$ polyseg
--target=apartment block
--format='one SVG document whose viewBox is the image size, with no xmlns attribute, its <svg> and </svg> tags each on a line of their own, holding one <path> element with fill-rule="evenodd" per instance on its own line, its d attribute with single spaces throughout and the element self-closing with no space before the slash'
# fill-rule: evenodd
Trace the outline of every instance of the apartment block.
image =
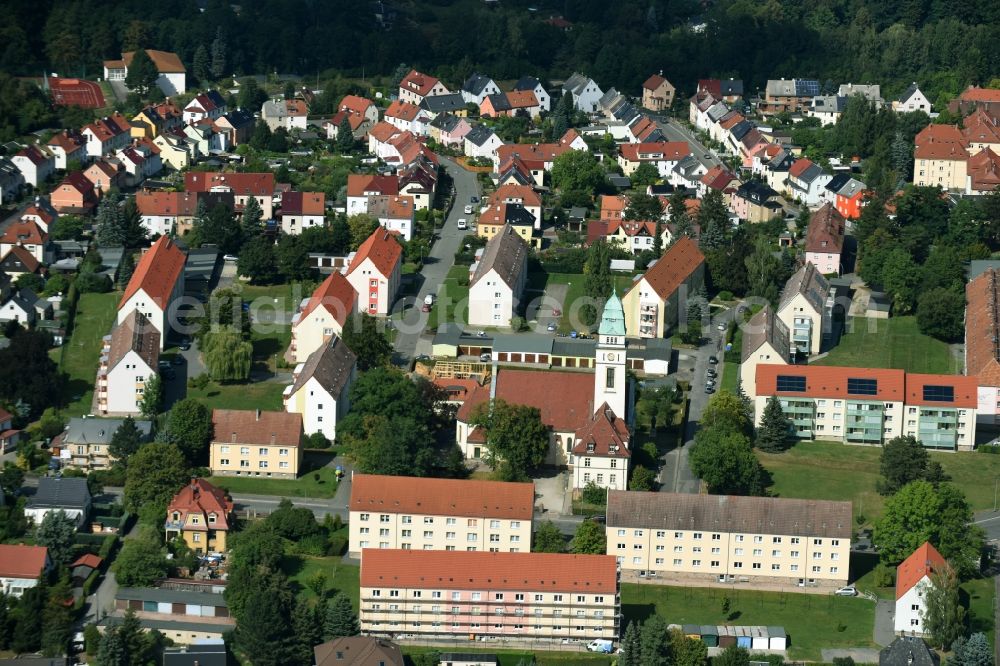
<svg viewBox="0 0 1000 666">
<path fill-rule="evenodd" d="M 369 635 L 410 634 L 425 638 L 520 638 L 557 643 L 567 640 L 617 640 L 620 634 L 619 614 L 620 608 L 618 573 L 614 557 L 604 555 L 398 550 L 365 550 L 360 571 L 360 622 L 362 632 Z"/>
<path fill-rule="evenodd" d="M 349 529 L 349 548 L 351 555 L 358 556 L 366 549 L 384 549 L 456 551 L 530 552 L 531 546 L 534 488 L 533 483 L 517 483 L 354 474 L 351 487 Z"/>
<path fill-rule="evenodd" d="M 795 436 L 802 439 L 821 439 L 841 441 L 850 444 L 879 445 L 897 436 L 914 436 L 927 448 L 948 451 L 972 451 L 975 445 L 978 383 L 976 377 L 907 373 L 903 370 L 863 368 L 765 364 L 757 366 L 755 381 L 755 417 L 759 422 L 769 397 L 778 396 L 786 416 L 792 421 Z"/>
<path fill-rule="evenodd" d="M 849 575 L 852 507 L 850 502 L 627 491 L 609 491 L 607 507 L 607 554 L 615 557 L 625 580 L 664 579 L 694 584 L 709 583 L 765 583 L 817 587 L 834 587 L 846 584 Z"/>
<path fill-rule="evenodd" d="M 210 468 L 214 476 L 249 476 L 293 479 L 297 477 L 302 458 L 303 423 L 301 414 L 272 411 L 252 410 L 232 410 L 214 409 L 212 415 L 214 435 L 210 447 Z"/>
</svg>

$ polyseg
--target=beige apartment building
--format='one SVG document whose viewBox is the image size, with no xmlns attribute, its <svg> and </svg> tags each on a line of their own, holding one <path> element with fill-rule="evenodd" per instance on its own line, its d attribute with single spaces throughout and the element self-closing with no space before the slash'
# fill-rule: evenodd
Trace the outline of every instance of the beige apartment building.
<svg viewBox="0 0 1000 666">
<path fill-rule="evenodd" d="M 474 640 L 484 637 L 552 642 L 555 646 L 568 639 L 587 641 L 598 639 L 617 641 L 620 634 L 618 572 L 613 556 L 577 554 L 394 550 L 365 550 L 360 571 L 360 623 L 362 632 L 369 635 L 411 634 L 425 638 L 458 638 Z"/>
<path fill-rule="evenodd" d="M 805 587 L 838 587 L 847 583 L 849 574 L 852 507 L 850 502 L 627 491 L 609 491 L 607 507 L 607 553 L 616 557 L 625 580 L 660 579 L 691 584 L 718 583 L 776 584 Z"/>
<path fill-rule="evenodd" d="M 252 410 L 230 410 L 214 409 L 212 415 L 214 433 L 210 448 L 210 468 L 214 476 L 247 476 L 292 479 L 296 478 L 301 464 L 303 427 L 302 414 L 272 411 Z"/>
<path fill-rule="evenodd" d="M 360 556 L 364 549 L 383 549 L 457 551 L 481 551 L 527 553 L 531 547 L 534 488 L 533 483 L 518 483 L 356 474 L 352 477 L 349 524 L 349 551 L 352 556 Z"/>
</svg>

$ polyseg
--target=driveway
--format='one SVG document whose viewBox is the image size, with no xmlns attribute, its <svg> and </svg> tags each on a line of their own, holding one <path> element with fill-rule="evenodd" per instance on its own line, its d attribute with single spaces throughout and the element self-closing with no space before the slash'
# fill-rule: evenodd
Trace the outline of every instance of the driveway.
<svg viewBox="0 0 1000 666">
<path fill-rule="evenodd" d="M 458 218 L 466 217 L 463 207 L 470 202 L 472 196 L 479 196 L 480 192 L 475 173 L 467 171 L 450 159 L 441 156 L 441 164 L 453 181 L 455 193 L 454 205 L 439 232 L 439 239 L 434 243 L 418 278 L 419 286 L 416 296 L 409 296 L 394 305 L 393 312 L 403 312 L 402 317 L 393 321 L 398 331 L 395 343 L 394 362 L 405 367 L 416 352 L 418 343 L 424 333 L 428 319 L 428 313 L 423 313 L 415 304 L 420 304 L 429 293 L 437 296 L 440 287 L 454 263 L 454 256 L 464 236 L 475 232 L 457 230 Z M 428 352 L 430 338 L 427 336 L 425 344 Z"/>
<path fill-rule="evenodd" d="M 850 657 L 858 664 L 877 664 L 879 661 L 879 650 L 871 648 L 850 648 L 846 649 L 821 649 L 822 661 L 826 663 L 832 663 L 835 658 L 843 658 Z"/>
<path fill-rule="evenodd" d="M 873 639 L 876 644 L 883 646 L 889 645 L 895 639 L 894 622 L 894 617 L 895 605 L 892 600 L 880 599 L 876 603 L 876 613 Z"/>
<path fill-rule="evenodd" d="M 558 471 L 551 469 L 542 472 L 544 476 L 533 479 L 535 490 L 535 513 L 541 513 L 547 517 L 553 514 L 558 515 L 572 515 L 572 494 L 568 489 L 569 482 L 568 471 L 564 470 Z"/>
<path fill-rule="evenodd" d="M 531 300 L 527 306 L 526 317 L 529 321 L 537 320 L 535 331 L 541 333 L 546 333 L 549 324 L 553 324 L 558 328 L 562 315 L 556 315 L 554 310 L 564 311 L 564 304 L 568 289 L 568 284 L 553 284 L 546 287 L 543 293 L 538 296 L 530 295 Z"/>
</svg>

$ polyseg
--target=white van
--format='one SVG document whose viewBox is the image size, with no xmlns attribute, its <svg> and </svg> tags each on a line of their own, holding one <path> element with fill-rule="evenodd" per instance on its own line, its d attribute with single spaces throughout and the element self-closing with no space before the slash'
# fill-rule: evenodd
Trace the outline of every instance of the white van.
<svg viewBox="0 0 1000 666">
<path fill-rule="evenodd" d="M 457 228 L 460 230 L 465 230 L 468 228 L 467 219 L 465 218 L 460 218 L 457 224 Z"/>
</svg>

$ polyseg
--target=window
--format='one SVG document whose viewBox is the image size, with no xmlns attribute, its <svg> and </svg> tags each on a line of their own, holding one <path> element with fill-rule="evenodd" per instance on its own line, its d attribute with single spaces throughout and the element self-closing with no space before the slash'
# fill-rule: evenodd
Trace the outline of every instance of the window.
<svg viewBox="0 0 1000 666">
<path fill-rule="evenodd" d="M 491 520 L 490 523 L 490 528 L 493 529 L 499 529 L 500 527 L 500 521 L 498 520 Z"/>
<path fill-rule="evenodd" d="M 641 529 L 637 529 L 635 530 L 634 531 L 634 537 L 642 537 L 643 535 L 643 530 Z"/>
<path fill-rule="evenodd" d="M 778 375 L 776 379 L 776 390 L 780 392 L 804 392 L 806 389 L 806 380 L 805 376 L 782 375 Z"/>
<path fill-rule="evenodd" d="M 363 521 L 368 521 L 370 516 L 370 514 L 366 513 L 361 513 L 360 516 L 360 520 Z"/>
<path fill-rule="evenodd" d="M 735 541 L 739 542 L 743 542 L 744 540 L 744 535 L 739 534 L 741 535 L 735 535 Z"/>
<path fill-rule="evenodd" d="M 433 517 L 424 517 L 423 519 L 423 523 L 426 524 L 433 524 L 434 521 Z"/>
<path fill-rule="evenodd" d="M 265 456 L 263 455 L 268 455 L 268 449 L 265 447 L 260 447 L 259 446 L 258 455 Z"/>
<path fill-rule="evenodd" d="M 615 389 L 615 368 L 607 368 L 606 375 L 606 389 Z"/>
<path fill-rule="evenodd" d="M 511 529 L 519 529 L 520 527 L 520 521 L 511 521 L 510 525 Z"/>
<path fill-rule="evenodd" d="M 481 593 L 479 592 L 473 592 L 471 597 L 473 601 L 477 601 L 481 600 Z"/>
<path fill-rule="evenodd" d="M 790 552 L 790 557 L 795 558 L 799 557 L 799 551 L 794 550 Z"/>
<path fill-rule="evenodd" d="M 758 535 L 759 536 L 754 536 L 753 541 L 755 543 L 762 543 L 763 539 L 763 537 Z"/>
<path fill-rule="evenodd" d="M 220 465 L 224 466 L 228 466 L 230 463 L 229 459 L 227 459 L 223 458 L 225 459 L 220 459 Z"/>
<path fill-rule="evenodd" d="M 287 456 L 289 453 L 289 449 L 285 448 L 280 448 L 279 451 L 279 455 L 283 456 Z"/>
<path fill-rule="evenodd" d="M 240 450 L 240 454 L 243 455 L 249 455 L 250 451 L 249 452 L 249 447 L 241 447 Z"/>
<path fill-rule="evenodd" d="M 679 539 L 683 538 L 683 533 L 681 532 L 674 532 L 674 537 L 675 539 Z"/>
<path fill-rule="evenodd" d="M 847 378 L 847 393 L 851 395 L 862 395 L 873 396 L 878 394 L 878 386 L 877 379 Z"/>
<path fill-rule="evenodd" d="M 781 551 L 779 550 L 772 550 L 771 556 L 774 557 L 781 557 Z"/>
<path fill-rule="evenodd" d="M 389 523 L 390 521 L 390 516 L 387 514 L 380 514 L 380 522 L 383 523 Z"/>
<path fill-rule="evenodd" d="M 923 388 L 923 398 L 925 401 L 940 402 L 946 402 L 950 403 L 954 401 L 954 387 L 950 386 L 932 385 L 925 385 Z"/>
<path fill-rule="evenodd" d="M 820 538 L 814 538 L 813 541 L 813 545 L 818 546 L 822 545 L 822 539 Z"/>
<path fill-rule="evenodd" d="M 798 537 L 793 537 L 791 538 L 791 542 L 794 546 L 794 544 L 799 544 L 800 542 L 800 538 Z"/>
<path fill-rule="evenodd" d="M 703 534 L 699 532 L 695 532 L 692 537 L 696 540 L 698 540 L 702 539 Z"/>
<path fill-rule="evenodd" d="M 268 461 L 259 461 L 259 467 L 260 469 L 264 469 L 268 468 Z"/>
</svg>

